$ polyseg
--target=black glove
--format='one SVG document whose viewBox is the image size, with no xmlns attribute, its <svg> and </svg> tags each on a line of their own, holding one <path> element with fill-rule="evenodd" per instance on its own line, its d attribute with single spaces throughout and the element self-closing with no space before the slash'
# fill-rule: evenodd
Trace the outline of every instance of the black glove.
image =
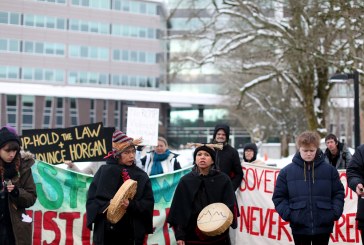
<svg viewBox="0 0 364 245">
<path fill-rule="evenodd" d="M 14 189 L 10 192 L 11 196 L 16 197 L 20 196 L 19 195 L 19 190 L 17 186 L 14 186 Z"/>
</svg>

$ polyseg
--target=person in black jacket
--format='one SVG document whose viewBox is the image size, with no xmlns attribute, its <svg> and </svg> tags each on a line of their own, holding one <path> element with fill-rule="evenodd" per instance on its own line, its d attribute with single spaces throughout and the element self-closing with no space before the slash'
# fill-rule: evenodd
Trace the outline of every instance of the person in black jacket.
<svg viewBox="0 0 364 245">
<path fill-rule="evenodd" d="M 227 174 L 230 178 L 232 182 L 235 191 L 239 188 L 243 178 L 243 173 L 238 151 L 229 144 L 230 129 L 229 125 L 221 124 L 215 126 L 213 137 L 213 143 L 218 143 L 223 144 L 223 149 L 216 152 L 216 165 L 218 169 Z"/>
<path fill-rule="evenodd" d="M 86 206 L 87 220 L 87 226 L 91 231 L 93 228 L 93 241 L 95 245 L 111 245 L 115 244 L 136 245 L 142 245 L 146 235 L 153 232 L 153 219 L 154 199 L 152 189 L 151 182 L 147 174 L 141 169 L 135 165 L 135 147 L 140 141 L 134 140 L 117 129 L 113 135 L 112 152 L 108 153 L 106 164 L 101 166 L 95 175 L 93 180 L 88 190 Z M 137 181 L 137 190 L 133 200 L 125 200 L 122 204 L 126 212 L 119 222 L 113 224 L 108 221 L 106 216 L 106 212 L 111 200 L 124 182 L 129 179 Z"/>
<path fill-rule="evenodd" d="M 349 163 L 352 156 L 352 155 L 347 147 L 343 142 L 339 142 L 337 138 L 334 134 L 330 134 L 325 137 L 325 143 L 327 147 L 327 148 L 324 153 L 326 158 L 327 163 L 328 162 L 338 169 L 346 169 L 348 164 Z"/>
<path fill-rule="evenodd" d="M 362 244 L 364 244 L 364 143 L 357 148 L 350 161 L 346 170 L 347 180 L 348 185 L 350 189 L 357 193 L 358 197 L 357 211 L 356 215 L 356 219 L 358 222 L 358 228 L 361 232 Z"/>
<path fill-rule="evenodd" d="M 235 207 L 235 194 L 229 177 L 225 174 L 215 169 L 215 152 L 210 144 L 203 144 L 194 150 L 194 166 L 191 172 L 182 177 L 175 191 L 167 221 L 174 229 L 177 245 L 200 244 L 230 245 L 229 228 L 220 235 L 210 237 L 203 234 L 197 227 L 197 218 L 202 209 L 208 205 L 214 203 L 223 203 L 233 212 L 233 222 L 230 226 L 235 229 L 237 226 L 237 213 Z"/>
<path fill-rule="evenodd" d="M 330 234 L 333 231 L 334 221 L 339 219 L 342 215 L 344 204 L 344 187 L 340 180 L 338 172 L 336 168 L 325 161 L 324 156 L 320 148 L 320 137 L 317 132 L 305 131 L 298 136 L 296 143 L 298 151 L 293 158 L 291 163 L 282 169 L 278 176 L 272 199 L 276 210 L 284 221 L 289 221 L 292 231 L 293 237 L 295 244 L 306 245 L 315 244 L 324 245 L 329 243 Z"/>
</svg>

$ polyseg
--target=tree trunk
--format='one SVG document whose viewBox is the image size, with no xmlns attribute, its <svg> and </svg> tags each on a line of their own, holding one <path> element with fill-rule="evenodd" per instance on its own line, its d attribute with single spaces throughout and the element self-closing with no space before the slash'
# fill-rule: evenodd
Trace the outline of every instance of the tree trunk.
<svg viewBox="0 0 364 245">
<path fill-rule="evenodd" d="M 288 157 L 289 153 L 289 147 L 290 135 L 286 134 L 282 134 L 281 137 L 281 157 Z"/>
</svg>

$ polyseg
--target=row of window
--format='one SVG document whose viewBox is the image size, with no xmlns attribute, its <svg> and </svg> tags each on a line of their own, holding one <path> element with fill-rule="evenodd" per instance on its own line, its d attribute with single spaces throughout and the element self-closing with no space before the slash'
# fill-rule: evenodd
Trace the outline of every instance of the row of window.
<svg viewBox="0 0 364 245">
<path fill-rule="evenodd" d="M 68 0 L 71 4 L 76 6 L 93 8 L 98 9 L 109 9 L 122 11 L 141 14 L 154 15 L 158 15 L 157 8 L 157 4 L 152 2 L 141 2 L 129 0 Z M 68 2 L 65 0 L 37 0 L 35 1 L 43 2 L 65 4 Z"/>
<path fill-rule="evenodd" d="M 0 52 L 18 52 L 31 53 L 45 55 L 49 55 L 64 56 L 65 52 L 65 45 L 60 43 L 34 42 L 36 41 L 24 41 L 13 39 L 0 39 Z M 109 50 L 108 48 L 73 45 L 69 45 L 69 57 L 74 58 L 94 59 L 108 61 L 109 59 Z M 123 50 L 113 50 L 113 61 L 121 61 L 138 63 L 155 64 L 157 63 L 157 58 L 155 53 L 141 51 Z"/>
<path fill-rule="evenodd" d="M 141 63 L 153 64 L 157 63 L 156 56 L 156 54 L 154 53 L 146 52 L 142 51 L 122 50 L 113 50 L 113 60 L 118 61 L 123 61 Z"/>
<path fill-rule="evenodd" d="M 10 52 L 14 52 L 35 53 L 45 55 L 55 55 L 64 56 L 65 52 L 65 45 L 60 43 L 37 42 L 33 41 L 24 41 L 13 39 L 0 39 L 0 51 Z"/>
<path fill-rule="evenodd" d="M 154 77 L 139 76 L 135 76 L 115 74 L 110 75 L 105 73 L 88 72 L 84 72 L 70 71 L 68 77 L 68 84 L 74 85 L 79 84 L 88 85 L 86 84 L 93 85 L 97 84 L 100 85 L 107 85 L 129 87 L 143 87 L 158 88 L 159 84 L 159 79 Z M 65 82 L 64 71 L 55 69 L 32 68 L 26 67 L 21 68 L 12 66 L 0 66 L 0 78 L 5 80 L 20 79 L 31 82 L 33 81 L 60 84 L 64 84 Z"/>
<path fill-rule="evenodd" d="M 25 129 L 34 129 L 35 125 L 35 111 L 40 111 L 35 108 L 35 96 L 28 96 L 24 95 L 20 96 L 12 95 L 6 95 L 6 114 L 7 124 L 17 127 L 16 126 L 18 122 L 17 113 L 18 104 L 21 103 L 21 121 L 22 129 L 18 131 Z M 42 128 L 52 128 L 52 119 L 55 123 L 55 128 L 64 128 L 65 124 L 64 121 L 66 108 L 65 98 L 53 97 L 45 97 L 44 106 L 42 106 L 43 113 L 42 124 Z M 76 98 L 66 98 L 69 100 L 68 107 L 71 125 L 72 126 L 79 126 L 79 121 L 78 115 L 79 107 Z M 115 106 L 113 114 L 114 120 L 113 125 L 117 127 L 121 127 L 121 117 L 122 101 L 114 101 Z M 90 111 L 90 123 L 96 123 L 96 113 L 95 100 L 90 100 L 91 104 Z M 102 120 L 104 125 L 108 125 L 107 119 L 108 117 L 108 101 L 104 100 L 103 103 L 103 115 Z"/>
<path fill-rule="evenodd" d="M 21 17 L 22 15 L 18 13 L 0 12 L 0 23 L 6 24 L 21 25 L 33 27 L 75 31 L 86 32 L 110 35 L 129 37 L 143 38 L 154 39 L 158 38 L 157 29 L 151 28 L 142 27 L 126 25 L 119 25 L 101 22 L 85 21 L 77 19 L 69 19 L 60 18 L 49 16 L 28 14 L 24 14 L 24 20 L 22 21 Z"/>
</svg>

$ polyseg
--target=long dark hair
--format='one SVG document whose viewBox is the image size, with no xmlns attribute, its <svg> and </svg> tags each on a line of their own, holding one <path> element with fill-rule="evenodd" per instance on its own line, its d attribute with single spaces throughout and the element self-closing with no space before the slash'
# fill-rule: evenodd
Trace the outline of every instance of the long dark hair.
<svg viewBox="0 0 364 245">
<path fill-rule="evenodd" d="M 16 141 L 10 141 L 6 143 L 1 149 L 4 149 L 6 146 L 6 151 L 16 151 L 16 155 L 13 160 L 10 164 L 15 164 L 15 168 L 18 173 L 19 173 L 20 161 L 21 163 L 20 147 L 19 143 Z M 4 181 L 4 164 L 8 164 L 1 158 L 0 159 L 0 171 L 1 181 Z"/>
</svg>

